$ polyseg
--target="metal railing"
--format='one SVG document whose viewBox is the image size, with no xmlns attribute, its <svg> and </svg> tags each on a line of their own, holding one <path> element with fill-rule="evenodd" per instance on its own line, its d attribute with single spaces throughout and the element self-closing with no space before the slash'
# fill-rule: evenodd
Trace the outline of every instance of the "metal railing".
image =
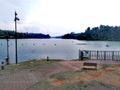
<svg viewBox="0 0 120 90">
<path fill-rule="evenodd" d="M 83 51 L 79 50 L 79 58 L 82 59 L 96 60 L 111 60 L 120 61 L 120 51 L 99 51 L 85 50 L 81 50 Z"/>
</svg>

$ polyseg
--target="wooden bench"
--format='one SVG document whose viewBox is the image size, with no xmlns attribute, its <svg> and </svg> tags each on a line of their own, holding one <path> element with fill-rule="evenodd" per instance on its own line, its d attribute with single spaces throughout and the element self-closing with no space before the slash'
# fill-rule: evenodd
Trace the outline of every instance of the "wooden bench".
<svg viewBox="0 0 120 90">
<path fill-rule="evenodd" d="M 88 70 L 97 70 L 97 63 L 85 62 L 83 64 L 83 69 Z"/>
</svg>

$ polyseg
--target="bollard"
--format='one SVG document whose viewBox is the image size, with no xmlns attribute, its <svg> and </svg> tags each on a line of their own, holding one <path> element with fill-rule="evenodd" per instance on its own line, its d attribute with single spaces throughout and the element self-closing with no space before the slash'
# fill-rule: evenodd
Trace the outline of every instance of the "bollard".
<svg viewBox="0 0 120 90">
<path fill-rule="evenodd" d="M 81 59 L 81 50 L 79 50 L 79 59 Z"/>
<path fill-rule="evenodd" d="M 47 55 L 47 61 L 49 61 L 49 57 Z"/>
<path fill-rule="evenodd" d="M 83 51 L 81 51 L 81 60 L 83 60 Z"/>
<path fill-rule="evenodd" d="M 1 64 L 1 70 L 4 70 L 4 61 L 2 61 Z"/>
<path fill-rule="evenodd" d="M 7 65 L 11 64 L 9 62 L 9 58 L 5 58 L 6 65 Z"/>
</svg>

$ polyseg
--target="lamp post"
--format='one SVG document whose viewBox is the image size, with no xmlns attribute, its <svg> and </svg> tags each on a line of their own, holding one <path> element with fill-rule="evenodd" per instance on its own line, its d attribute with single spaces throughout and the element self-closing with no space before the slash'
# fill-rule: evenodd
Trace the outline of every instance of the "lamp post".
<svg viewBox="0 0 120 90">
<path fill-rule="evenodd" d="M 9 39 L 9 35 L 7 33 L 6 37 L 7 43 L 7 58 L 5 59 L 6 61 L 6 65 L 10 64 L 9 63 L 9 43 L 8 45 Z"/>
<path fill-rule="evenodd" d="M 8 40 L 9 36 L 7 34 L 6 38 L 7 42 L 7 57 L 9 60 L 9 44 L 8 46 L 9 38 Z"/>
<path fill-rule="evenodd" d="M 14 18 L 15 24 L 15 53 L 16 65 L 18 63 L 18 59 L 17 48 L 17 21 L 19 21 L 19 17 L 18 19 L 17 14 L 15 10 L 15 20 Z"/>
</svg>

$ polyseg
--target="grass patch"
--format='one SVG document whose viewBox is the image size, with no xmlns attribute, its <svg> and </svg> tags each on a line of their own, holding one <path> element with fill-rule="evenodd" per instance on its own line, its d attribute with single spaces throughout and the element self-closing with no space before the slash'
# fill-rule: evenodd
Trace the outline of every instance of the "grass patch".
<svg viewBox="0 0 120 90">
<path fill-rule="evenodd" d="M 60 86 L 54 87 L 50 85 L 50 83 L 46 81 L 40 81 L 39 83 L 37 83 L 36 84 L 28 88 L 27 90 L 81 90 L 80 88 L 81 84 L 84 84 L 80 82 L 77 82 L 77 83 L 66 83 Z M 83 90 L 83 89 L 82 90 Z"/>
<path fill-rule="evenodd" d="M 19 64 L 12 64 L 5 66 L 5 67 L 4 71 L 15 72 L 22 70 L 25 70 L 23 69 L 27 70 L 26 69 L 29 70 L 33 69 L 35 67 L 36 69 L 36 67 L 40 68 L 41 67 L 46 67 L 44 66 L 55 62 L 57 61 L 53 60 L 48 61 L 45 59 L 41 59 L 43 60 L 33 60 L 17 63 Z"/>
<path fill-rule="evenodd" d="M 74 83 L 66 83 L 60 86 L 54 87 L 50 90 L 81 90 L 80 87 L 82 83 L 83 82 L 78 82 Z"/>
<path fill-rule="evenodd" d="M 72 72 L 68 71 L 70 72 L 60 72 L 50 76 L 51 79 L 64 80 L 69 80 L 74 77 L 77 76 L 78 76 L 82 73 L 79 73 L 82 71 L 76 71 Z"/>
<path fill-rule="evenodd" d="M 101 69 L 105 69 L 111 66 L 107 64 L 103 64 L 101 67 Z"/>
<path fill-rule="evenodd" d="M 27 89 L 25 90 L 49 90 L 49 89 L 51 86 L 47 80 L 43 80 L 35 84 Z"/>
<path fill-rule="evenodd" d="M 83 84 L 83 82 L 81 82 L 71 83 L 71 82 L 63 84 L 64 85 L 57 86 L 53 86 L 46 80 L 42 80 L 44 81 L 41 81 L 35 84 L 27 89 L 25 90 L 81 90 L 79 89 L 81 84 Z"/>
<path fill-rule="evenodd" d="M 120 64 L 115 65 L 117 64 L 114 65 L 104 64 L 102 66 L 101 64 L 101 69 L 105 69 L 104 70 L 111 67 L 112 68 L 120 67 Z"/>
</svg>

